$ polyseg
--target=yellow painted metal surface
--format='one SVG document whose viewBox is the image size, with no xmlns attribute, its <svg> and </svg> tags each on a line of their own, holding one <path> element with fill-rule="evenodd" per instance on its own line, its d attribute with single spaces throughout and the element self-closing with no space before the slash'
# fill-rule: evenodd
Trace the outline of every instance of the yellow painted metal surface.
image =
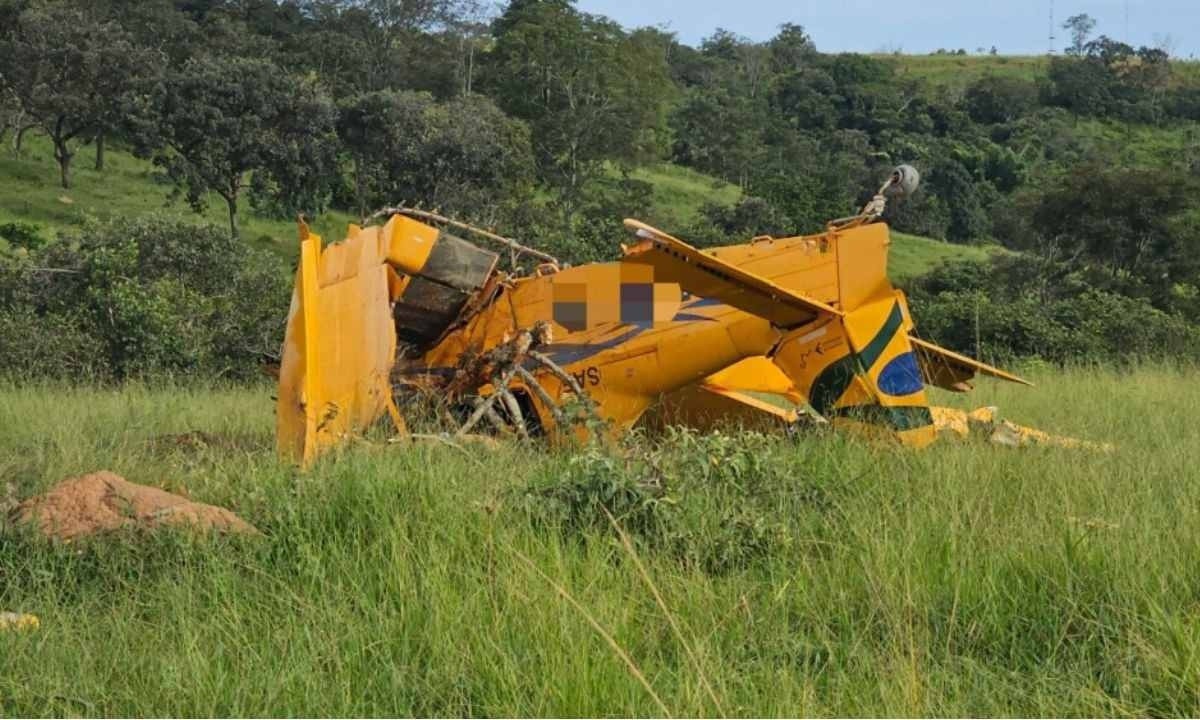
<svg viewBox="0 0 1200 720">
<path fill-rule="evenodd" d="M 381 240 L 385 247 L 386 261 L 398 271 L 410 274 L 419 272 L 427 261 L 439 236 L 439 231 L 435 228 L 410 218 L 394 214 L 379 231 Z"/>
<path fill-rule="evenodd" d="M 883 223 L 833 229 L 818 235 L 756 241 L 701 251 L 642 223 L 626 221 L 639 237 L 620 262 L 592 264 L 518 278 L 494 277 L 485 297 L 413 357 L 396 361 L 397 333 L 390 304 L 405 299 L 413 275 L 421 272 L 439 238 L 437 229 L 408 218 L 393 217 L 381 228 L 350 228 L 346 241 L 322 250 L 320 238 L 303 233 L 300 265 L 288 323 L 278 405 L 279 451 L 303 463 L 391 411 L 396 427 L 404 427 L 403 409 L 392 406 L 389 375 L 401 383 L 433 388 L 456 371 L 464 357 L 485 353 L 538 323 L 549 323 L 554 340 L 540 350 L 576 379 L 617 434 L 636 424 L 652 406 L 655 422 L 662 422 L 662 398 L 681 416 L 759 416 L 786 423 L 795 420 L 795 411 L 760 397 L 766 393 L 809 405 L 836 425 L 922 447 L 947 423 L 928 406 L 925 383 L 960 387 L 978 372 L 1020 382 L 1016 377 L 912 337 L 915 330 L 903 294 L 893 288 L 886 275 L 889 234 Z M 572 391 L 549 371 L 530 367 L 543 391 L 558 404 Z M 534 419 L 553 437 L 556 431 L 554 415 L 536 393 L 527 392 Z M 526 389 L 519 378 L 510 385 L 516 393 Z"/>
<path fill-rule="evenodd" d="M 367 228 L 348 237 L 344 242 L 322 249 L 320 237 L 302 230 L 300 263 L 285 335 L 277 403 L 277 445 L 280 453 L 303 464 L 311 462 L 322 449 L 335 445 L 346 436 L 366 428 L 386 411 L 391 395 L 389 375 L 395 359 L 396 337 L 390 310 L 389 275 L 379 228 Z"/>
</svg>

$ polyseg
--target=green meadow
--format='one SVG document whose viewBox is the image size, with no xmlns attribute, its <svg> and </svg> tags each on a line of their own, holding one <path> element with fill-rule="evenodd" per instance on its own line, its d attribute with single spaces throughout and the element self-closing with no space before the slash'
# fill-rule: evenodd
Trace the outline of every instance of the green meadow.
<svg viewBox="0 0 1200 720">
<path fill-rule="evenodd" d="M 1007 449 L 978 442 L 947 442 L 919 452 L 822 433 L 789 438 L 744 431 L 631 438 L 618 450 L 559 451 L 509 442 L 491 450 L 439 444 L 400 445 L 369 437 L 300 472 L 273 455 L 271 388 L 1 386 L 0 474 L 17 498 L 35 494 L 65 477 L 101 469 L 231 509 L 263 531 L 260 538 L 203 537 L 180 531 L 116 534 L 73 544 L 51 543 L 11 524 L 0 531 L 0 610 L 34 613 L 42 622 L 38 631 L 0 632 L 0 716 L 399 715 L 864 715 L 1179 716 L 1200 713 L 1200 442 L 1198 374 L 1191 368 L 1150 365 L 1122 370 L 1025 368 L 1036 389 L 983 381 L 971 397 L 940 395 L 934 401 L 965 407 L 995 403 L 1012 420 L 1117 446 L 1111 453 L 1050 448 Z M 210 444 L 162 443 L 156 437 L 197 431 L 209 432 Z"/>
</svg>

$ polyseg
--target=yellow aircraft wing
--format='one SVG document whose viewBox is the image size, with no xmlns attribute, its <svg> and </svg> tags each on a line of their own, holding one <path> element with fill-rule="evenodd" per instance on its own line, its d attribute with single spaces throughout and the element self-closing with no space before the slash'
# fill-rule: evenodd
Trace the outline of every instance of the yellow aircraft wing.
<svg viewBox="0 0 1200 720">
<path fill-rule="evenodd" d="M 626 219 L 624 225 L 636 233 L 642 242 L 625 250 L 624 261 L 653 266 L 655 282 L 678 283 L 683 290 L 700 297 L 718 300 L 738 309 L 767 320 L 778 327 L 789 328 L 807 324 L 823 314 L 842 315 L 842 311 L 832 306 L 776 284 L 762 277 L 704 253 L 680 240 L 639 221 Z"/>
<path fill-rule="evenodd" d="M 1020 377 L 915 337 L 910 336 L 925 382 L 932 385 L 957 392 L 962 392 L 970 389 L 969 380 L 977 374 L 981 374 L 1032 387 L 1032 383 Z"/>
</svg>

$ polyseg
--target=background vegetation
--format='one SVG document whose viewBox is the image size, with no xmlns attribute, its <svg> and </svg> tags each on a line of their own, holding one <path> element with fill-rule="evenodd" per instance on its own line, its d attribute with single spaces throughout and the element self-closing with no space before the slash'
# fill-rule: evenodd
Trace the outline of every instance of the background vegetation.
<svg viewBox="0 0 1200 720">
<path fill-rule="evenodd" d="M 933 339 L 994 358 L 1020 356 L 1100 360 L 1192 353 L 1200 300 L 1200 213 L 1191 201 L 1200 169 L 1200 72 L 1157 48 L 1135 48 L 1100 34 L 1086 14 L 1067 19 L 1070 49 L 1059 57 L 1015 58 L 950 50 L 923 57 L 822 54 L 800 24 L 786 23 L 765 43 L 717 29 L 694 48 L 654 28 L 625 29 L 607 18 L 582 12 L 568 0 L 515 0 L 494 10 L 472 0 L 0 0 L 0 136 L 11 148 L 0 162 L 0 297 L 7 325 L 35 335 L 44 361 L 0 347 L 0 369 L 115 378 L 161 370 L 245 376 L 270 352 L 264 314 L 249 314 L 235 334 L 263 340 L 218 350 L 192 338 L 176 286 L 205 297 L 217 291 L 186 267 L 161 265 L 156 276 L 127 276 L 140 293 L 69 293 L 52 303 L 29 287 L 76 269 L 51 263 L 128 244 L 120 235 L 136 220 L 141 256 L 174 242 L 184 220 L 218 223 L 190 237 L 216 251 L 217 234 L 240 240 L 230 259 L 251 277 L 283 275 L 293 254 L 292 219 L 304 212 L 330 240 L 341 236 L 341 225 L 387 203 L 421 205 L 509 232 L 574 262 L 614 257 L 624 216 L 644 217 L 702 246 L 820 230 L 828 219 L 853 213 L 897 162 L 913 163 L 925 174 L 923 188 L 886 217 L 897 231 L 896 280 L 912 279 L 943 259 L 972 260 L 913 287 L 917 314 Z M 133 367 L 112 351 L 155 342 L 206 347 Z M 282 316 L 285 292 L 256 298 Z M 145 328 L 93 321 L 107 310 Z M 246 246 L 273 251 L 279 272 L 265 268 L 273 258 L 241 251 Z M 1134 316 L 1149 328 L 1128 343 Z M 169 195 L 199 214 L 161 205 Z M 55 351 L 59 336 L 78 342 Z"/>
</svg>

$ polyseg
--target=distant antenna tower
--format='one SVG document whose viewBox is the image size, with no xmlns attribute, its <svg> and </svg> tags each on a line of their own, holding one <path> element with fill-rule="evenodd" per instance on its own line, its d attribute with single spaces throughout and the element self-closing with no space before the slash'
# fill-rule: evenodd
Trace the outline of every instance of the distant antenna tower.
<svg viewBox="0 0 1200 720">
<path fill-rule="evenodd" d="M 1049 0 L 1049 54 L 1052 55 L 1055 53 L 1055 42 L 1056 38 L 1055 34 L 1054 13 L 1054 4 L 1053 0 Z"/>
<path fill-rule="evenodd" d="M 1125 0 L 1124 5 L 1124 24 L 1125 36 L 1124 40 L 1126 44 L 1131 44 L 1129 28 L 1129 1 Z"/>
</svg>

